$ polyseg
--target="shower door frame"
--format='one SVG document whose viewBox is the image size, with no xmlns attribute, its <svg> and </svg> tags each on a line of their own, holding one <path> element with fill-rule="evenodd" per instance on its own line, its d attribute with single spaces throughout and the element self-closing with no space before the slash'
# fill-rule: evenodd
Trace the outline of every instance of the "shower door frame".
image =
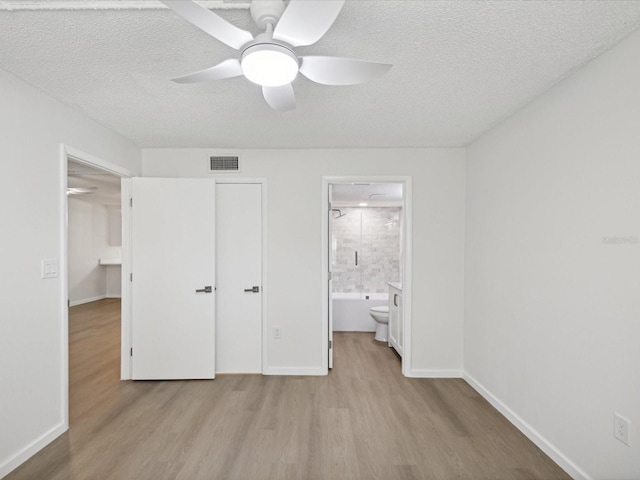
<svg viewBox="0 0 640 480">
<path fill-rule="evenodd" d="M 403 192 L 402 215 L 403 219 L 402 240 L 403 256 L 402 260 L 403 306 L 403 327 L 404 331 L 402 363 L 402 374 L 411 378 L 411 315 L 412 241 L 411 176 L 322 176 L 322 305 L 322 347 L 325 352 L 323 369 L 329 370 L 329 341 L 331 334 L 329 321 L 331 294 L 329 290 L 329 269 L 330 244 L 328 239 L 330 210 L 329 199 L 329 185 L 360 183 L 399 183 L 403 185 Z"/>
</svg>

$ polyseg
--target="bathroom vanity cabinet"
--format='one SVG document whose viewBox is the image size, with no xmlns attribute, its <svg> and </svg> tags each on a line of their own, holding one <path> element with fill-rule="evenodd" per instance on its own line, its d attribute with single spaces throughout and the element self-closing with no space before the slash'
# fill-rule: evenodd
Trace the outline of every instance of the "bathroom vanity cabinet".
<svg viewBox="0 0 640 480">
<path fill-rule="evenodd" d="M 389 346 L 394 348 L 401 357 L 403 354 L 403 325 L 402 302 L 402 285 L 398 283 L 389 283 L 389 321 L 388 326 L 389 332 L 388 336 Z"/>
</svg>

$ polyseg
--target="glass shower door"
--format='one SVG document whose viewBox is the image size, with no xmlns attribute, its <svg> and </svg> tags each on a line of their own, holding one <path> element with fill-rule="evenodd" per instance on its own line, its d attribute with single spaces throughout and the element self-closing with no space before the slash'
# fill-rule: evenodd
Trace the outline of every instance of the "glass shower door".
<svg viewBox="0 0 640 480">
<path fill-rule="evenodd" d="M 359 208 L 339 208 L 332 211 L 332 237 L 331 241 L 333 284 L 333 292 L 337 293 L 358 295 L 362 293 L 363 286 L 362 277 L 362 253 L 363 249 L 362 240 L 362 214 Z"/>
</svg>

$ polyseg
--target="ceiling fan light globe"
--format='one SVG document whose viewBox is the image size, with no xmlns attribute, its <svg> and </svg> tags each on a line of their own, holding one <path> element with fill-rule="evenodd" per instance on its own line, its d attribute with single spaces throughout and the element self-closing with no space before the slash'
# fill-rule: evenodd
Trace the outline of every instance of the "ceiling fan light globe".
<svg viewBox="0 0 640 480">
<path fill-rule="evenodd" d="M 242 71 L 246 78 L 252 82 L 262 86 L 273 87 L 285 85 L 291 83 L 297 75 L 299 67 L 298 59 L 293 52 L 282 46 L 275 44 L 258 44 L 250 47 L 245 50 L 242 55 L 241 62 Z"/>
</svg>

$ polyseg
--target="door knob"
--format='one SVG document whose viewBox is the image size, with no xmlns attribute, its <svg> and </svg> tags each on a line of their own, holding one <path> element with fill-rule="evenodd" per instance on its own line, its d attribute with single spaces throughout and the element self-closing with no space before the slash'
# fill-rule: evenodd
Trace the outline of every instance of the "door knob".
<svg viewBox="0 0 640 480">
<path fill-rule="evenodd" d="M 259 293 L 260 289 L 259 286 L 253 286 L 253 287 L 248 289 L 244 289 L 244 292 L 253 293 Z"/>
<path fill-rule="evenodd" d="M 206 286 L 202 289 L 195 289 L 196 293 L 212 293 L 212 287 L 210 286 Z"/>
</svg>

